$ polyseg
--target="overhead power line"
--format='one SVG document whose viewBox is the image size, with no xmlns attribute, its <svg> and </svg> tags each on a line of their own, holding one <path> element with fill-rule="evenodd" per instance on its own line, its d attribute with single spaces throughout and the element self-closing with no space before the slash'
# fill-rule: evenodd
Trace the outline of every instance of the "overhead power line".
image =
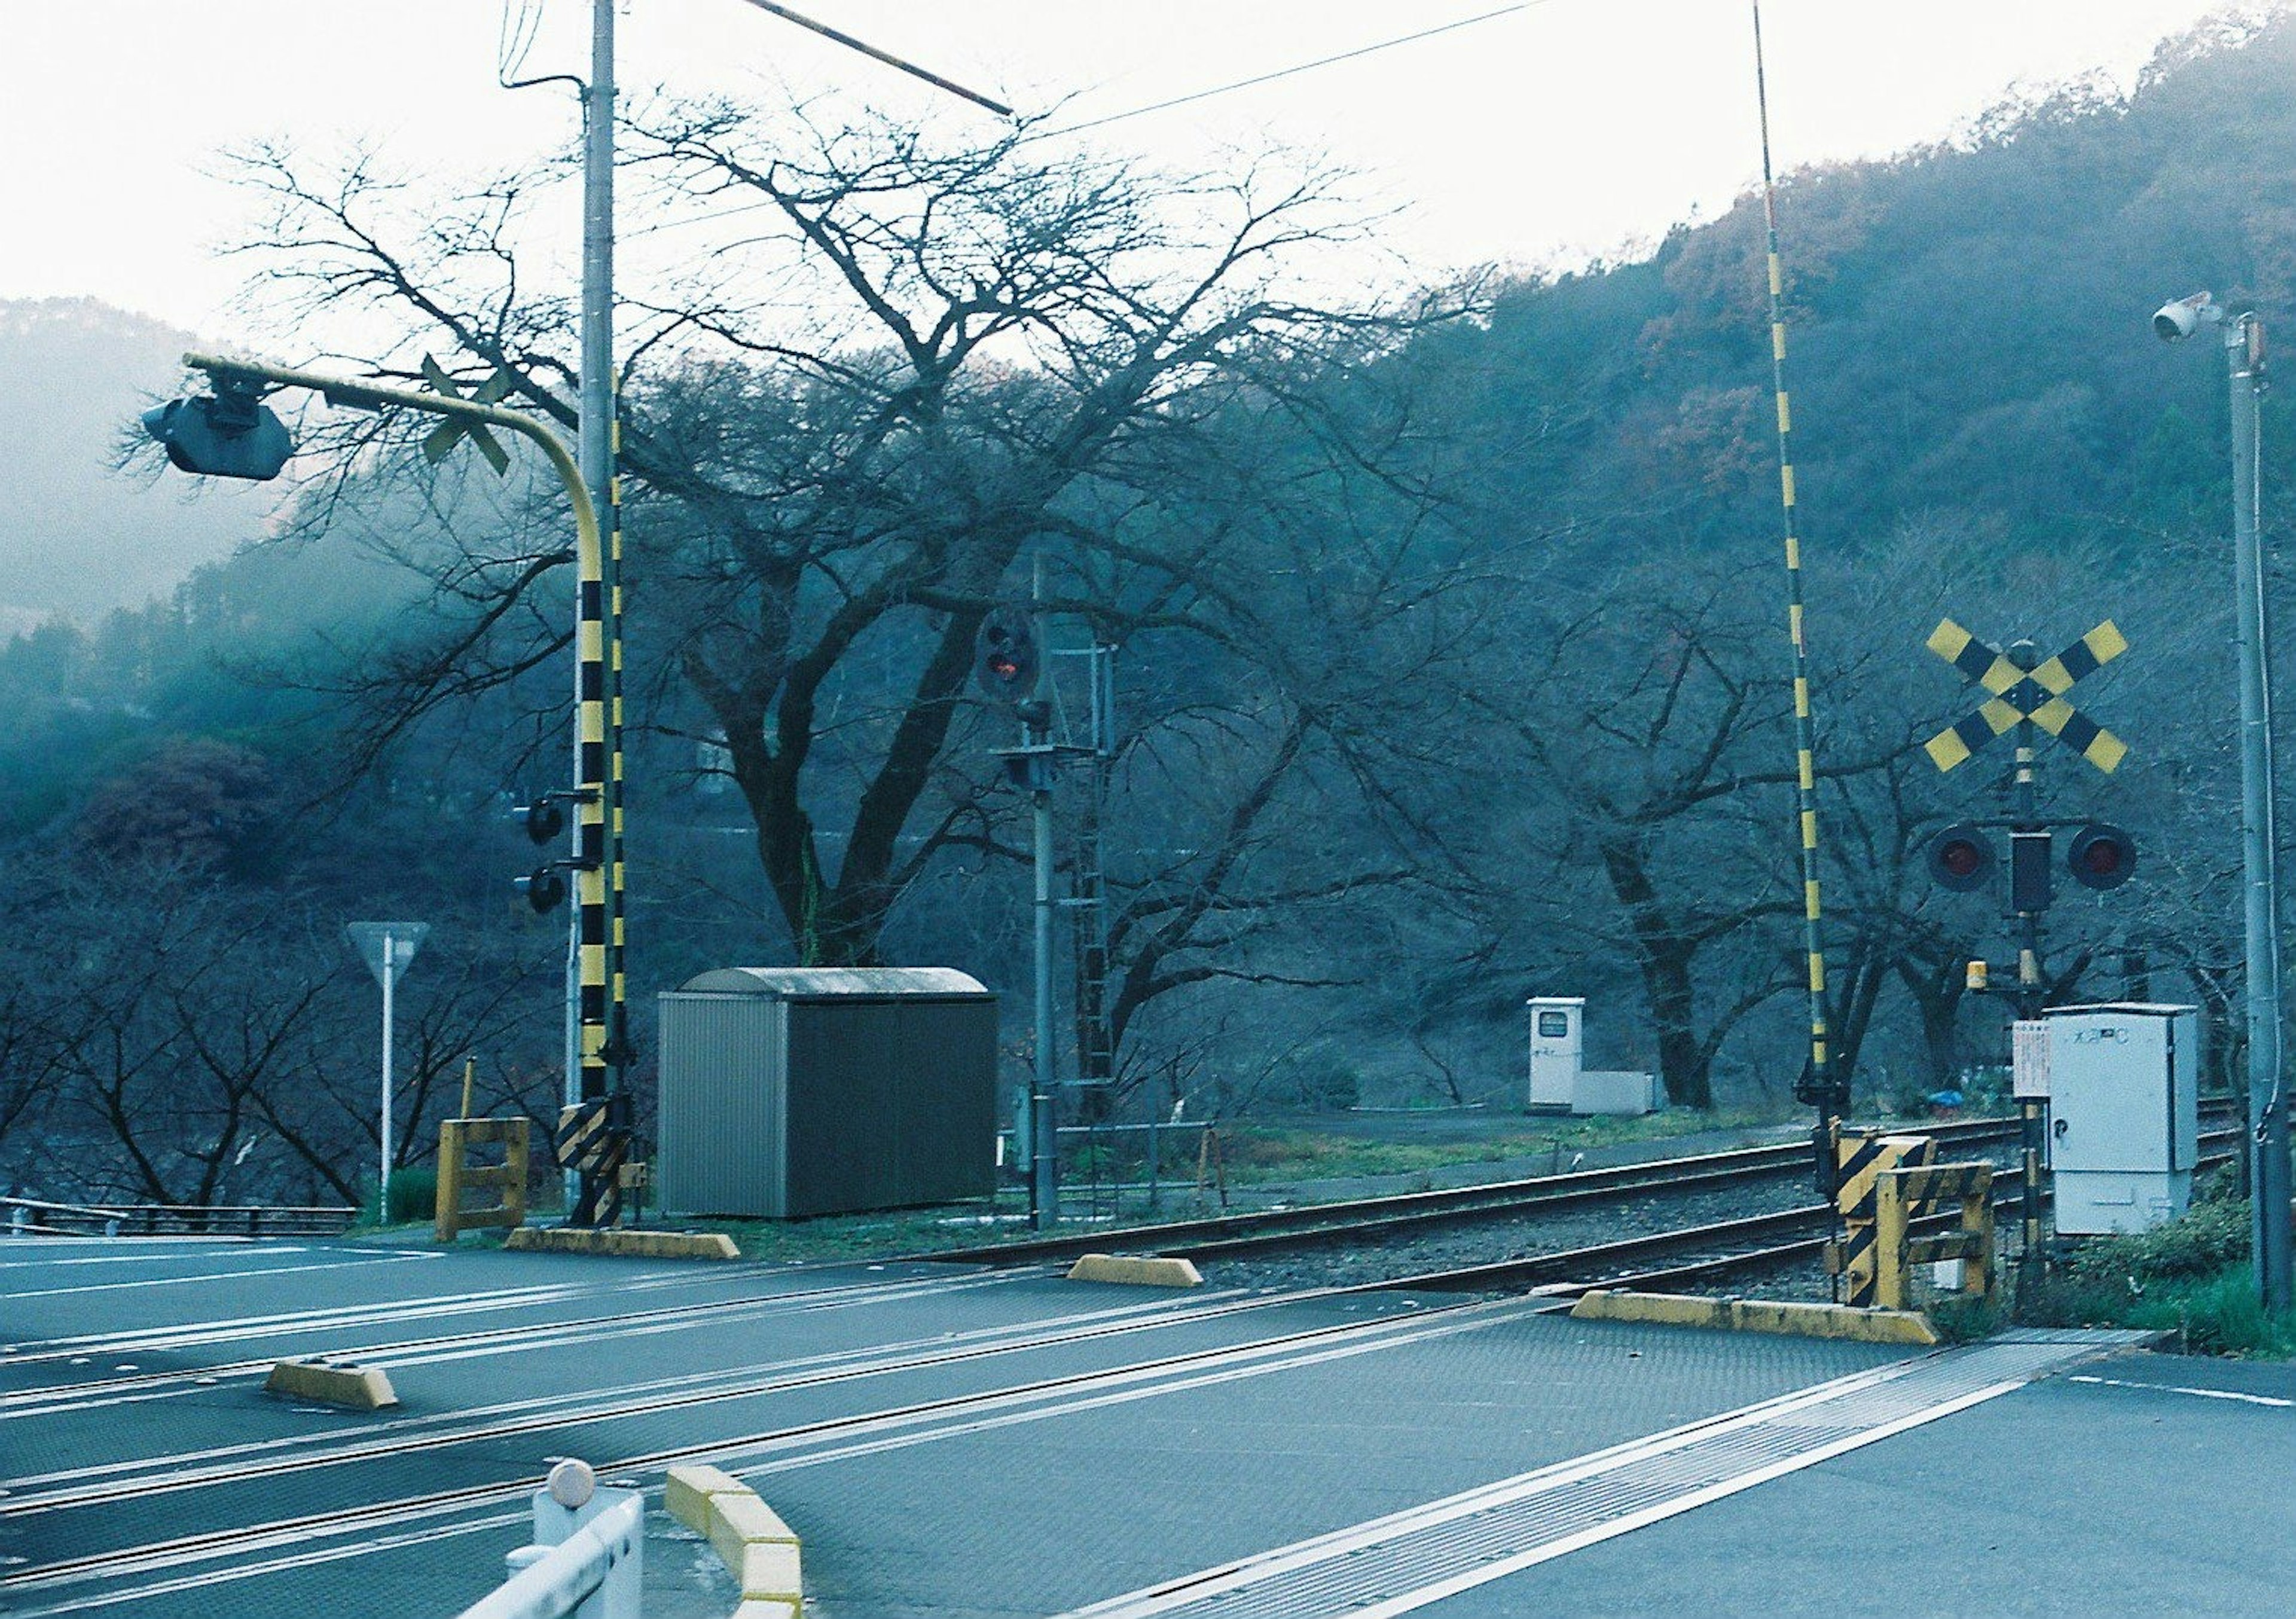
<svg viewBox="0 0 2296 1619">
<path fill-rule="evenodd" d="M 1019 138 L 1029 141 L 1074 134 L 1186 105 L 1423 41 L 1546 4 L 1550 0 L 1518 0 L 1514 3 L 1432 27 L 1182 95 L 1055 128 L 1029 131 Z M 713 222 L 734 214 L 754 211 L 770 206 L 762 201 L 715 209 L 709 213 L 659 222 L 628 233 L 640 236 Z M 762 0 L 750 2 L 779 12 L 783 8 Z"/>
<path fill-rule="evenodd" d="M 1440 36 L 1547 4 L 1549 0 L 1522 1 L 1414 32 L 1156 102 L 1046 130 L 1032 132 L 1024 138 L 1036 139 L 1073 134 L 1190 104 Z"/>
</svg>

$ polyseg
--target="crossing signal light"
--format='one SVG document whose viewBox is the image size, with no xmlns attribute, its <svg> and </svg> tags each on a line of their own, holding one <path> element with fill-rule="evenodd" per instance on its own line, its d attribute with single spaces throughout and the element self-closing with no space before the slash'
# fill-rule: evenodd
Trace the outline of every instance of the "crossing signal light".
<svg viewBox="0 0 2296 1619">
<path fill-rule="evenodd" d="M 201 475 L 264 481 L 277 478 L 293 452 L 293 439 L 277 416 L 260 402 L 253 389 L 225 388 L 211 396 L 178 399 L 143 413 L 144 428 L 165 448 L 172 463 L 180 470 Z"/>
<path fill-rule="evenodd" d="M 549 913 L 566 899 L 566 885 L 558 870 L 548 864 L 537 868 L 526 876 L 513 879 L 513 887 L 537 914 Z"/>
<path fill-rule="evenodd" d="M 563 834 L 566 824 L 564 813 L 559 800 L 546 796 L 534 804 L 516 806 L 510 811 L 510 820 L 524 830 L 530 840 L 537 845 L 545 845 Z"/>
<path fill-rule="evenodd" d="M 2132 876 L 2137 854 L 2134 839 L 2127 831 L 2108 823 L 2092 822 L 2083 826 L 2070 842 L 2067 864 L 2075 881 L 2093 889 L 2104 890 L 2120 887 Z"/>
<path fill-rule="evenodd" d="M 1965 822 L 1947 828 L 1931 840 L 1929 851 L 1929 867 L 1932 879 L 1942 887 L 1959 893 L 1980 889 L 1989 879 L 1996 863 L 1992 846 L 1980 829 Z"/>
<path fill-rule="evenodd" d="M 996 608 L 984 618 L 976 639 L 975 677 L 977 685 L 986 695 L 1016 710 L 1035 698 L 1041 665 L 1041 653 L 1034 619 L 1027 610 L 1010 605 Z"/>
</svg>

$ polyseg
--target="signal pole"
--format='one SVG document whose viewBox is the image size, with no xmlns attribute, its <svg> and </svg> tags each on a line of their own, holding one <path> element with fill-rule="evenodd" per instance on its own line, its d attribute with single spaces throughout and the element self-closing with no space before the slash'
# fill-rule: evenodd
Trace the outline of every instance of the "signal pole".
<svg viewBox="0 0 2296 1619">
<path fill-rule="evenodd" d="M 2251 1177 L 2255 1264 L 2259 1296 L 2267 1311 L 2284 1312 L 2292 1307 L 2291 1194 L 2288 1116 L 2282 1046 L 2281 968 L 2276 908 L 2276 792 L 2267 659 L 2265 582 L 2258 530 L 2260 470 L 2259 420 L 2262 388 L 2262 326 L 2251 313 L 2226 322 L 2232 442 L 2243 771 L 2243 824 L 2247 1005 L 2249 1112 L 2255 1168 Z"/>
<path fill-rule="evenodd" d="M 2017 1289 L 2021 1309 L 2036 1299 L 2043 1274 L 2042 1160 L 2045 1149 L 2046 1108 L 2039 1098 L 2021 1097 L 2021 1239 Z M 2021 907 L 2034 896 L 2020 892 L 2016 876 L 2020 865 L 2013 841 L 2011 891 L 2017 910 L 2019 952 L 2014 1016 L 2018 1022 L 2032 1022 L 2040 1017 L 2046 996 L 2039 962 L 2043 911 Z M 2035 723 L 2028 716 L 2017 724 L 2012 838 L 2037 835 L 2042 840 L 2040 869 L 2046 883 L 2049 833 L 2039 824 L 2035 761 Z M 2030 674 L 2038 665 L 2038 650 L 2030 640 L 2021 640 L 2009 645 L 2006 656 L 2018 668 Z"/>
</svg>

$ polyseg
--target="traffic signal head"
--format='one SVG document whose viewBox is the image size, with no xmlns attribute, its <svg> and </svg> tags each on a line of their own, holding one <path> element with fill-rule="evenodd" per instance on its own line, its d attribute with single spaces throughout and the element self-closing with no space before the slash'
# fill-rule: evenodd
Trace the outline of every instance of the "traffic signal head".
<svg viewBox="0 0 2296 1619">
<path fill-rule="evenodd" d="M 2083 826 L 2070 842 L 2067 864 L 2074 879 L 2087 887 L 2102 890 L 2119 887 L 2131 877 L 2137 854 L 2133 838 L 2127 831 L 2108 823 L 2092 822 Z"/>
<path fill-rule="evenodd" d="M 176 400 L 142 414 L 145 429 L 165 447 L 172 463 L 181 470 L 199 474 L 261 481 L 276 478 L 294 452 L 292 440 L 285 427 L 251 389 L 224 388 L 215 395 Z"/>
<path fill-rule="evenodd" d="M 509 812 L 511 820 L 524 830 L 531 841 L 537 845 L 545 845 L 562 835 L 566 826 L 564 812 L 559 801 L 553 797 L 546 797 L 531 805 L 515 806 Z"/>
<path fill-rule="evenodd" d="M 981 691 L 1015 710 L 1035 697 L 1042 659 L 1034 618 L 1023 609 L 1011 605 L 995 608 L 983 620 L 976 640 L 975 680 Z"/>
<path fill-rule="evenodd" d="M 546 913 L 563 903 L 566 896 L 566 885 L 559 871 L 550 864 L 536 868 L 530 874 L 513 879 L 513 887 L 527 901 L 531 909 L 537 913 Z"/>
<path fill-rule="evenodd" d="M 1989 879 L 1996 862 L 1992 846 L 1981 830 L 1966 822 L 1949 827 L 1936 836 L 1930 844 L 1928 863 L 1931 878 L 1941 887 L 1953 891 L 1966 892 L 1980 889 Z"/>
</svg>

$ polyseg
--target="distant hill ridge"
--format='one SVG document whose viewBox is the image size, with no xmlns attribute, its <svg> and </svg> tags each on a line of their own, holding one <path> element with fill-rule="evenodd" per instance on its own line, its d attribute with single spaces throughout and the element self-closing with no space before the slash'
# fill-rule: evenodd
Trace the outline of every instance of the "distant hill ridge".
<svg viewBox="0 0 2296 1619">
<path fill-rule="evenodd" d="M 120 436 L 140 409 L 176 390 L 189 335 L 148 317 L 85 298 L 0 302 L 0 444 L 8 447 L 12 519 L 0 527 L 0 637 L 12 636 L 57 616 L 86 625 L 116 607 L 135 606 L 173 589 L 198 565 L 222 558 L 254 535 L 278 495 L 271 489 L 202 487 L 116 470 Z"/>
</svg>

